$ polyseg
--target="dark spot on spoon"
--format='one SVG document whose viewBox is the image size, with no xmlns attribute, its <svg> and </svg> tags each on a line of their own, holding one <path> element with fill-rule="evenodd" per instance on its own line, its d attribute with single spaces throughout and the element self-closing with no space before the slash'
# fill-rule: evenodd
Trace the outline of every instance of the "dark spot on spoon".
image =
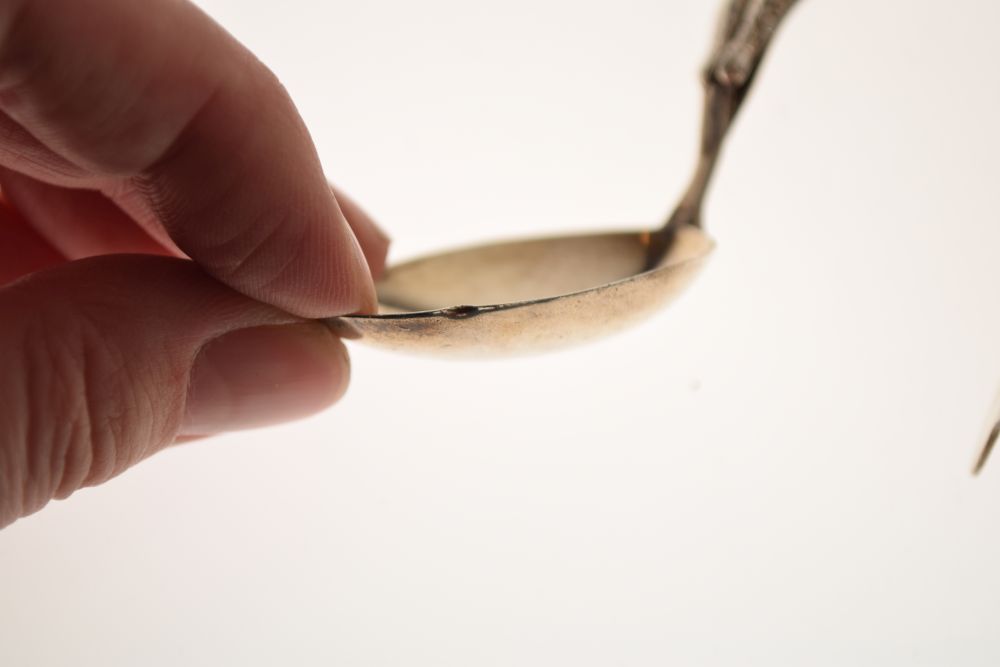
<svg viewBox="0 0 1000 667">
<path fill-rule="evenodd" d="M 467 319 L 478 316 L 484 312 L 484 308 L 471 305 L 463 305 L 446 309 L 441 312 L 441 314 L 449 319 Z"/>
</svg>

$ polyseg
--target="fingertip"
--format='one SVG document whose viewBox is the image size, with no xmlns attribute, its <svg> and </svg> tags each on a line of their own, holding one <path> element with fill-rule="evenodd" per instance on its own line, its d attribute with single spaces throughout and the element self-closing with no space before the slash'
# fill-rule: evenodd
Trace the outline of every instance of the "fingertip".
<svg viewBox="0 0 1000 667">
<path fill-rule="evenodd" d="M 231 332 L 207 344 L 199 353 L 192 371 L 184 417 L 180 433 L 182 437 L 201 436 L 273 425 L 310 416 L 337 402 L 345 394 L 350 378 L 350 364 L 345 345 L 324 325 L 315 322 L 290 325 L 258 327 Z"/>
</svg>

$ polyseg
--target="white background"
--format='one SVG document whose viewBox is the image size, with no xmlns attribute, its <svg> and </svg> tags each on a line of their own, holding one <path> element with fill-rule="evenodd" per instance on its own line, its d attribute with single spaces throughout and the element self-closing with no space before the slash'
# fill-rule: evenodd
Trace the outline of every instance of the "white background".
<svg viewBox="0 0 1000 667">
<path fill-rule="evenodd" d="M 1000 659 L 1000 459 L 977 480 L 968 474 L 1000 379 L 1000 189 L 1000 129 L 997 124 L 1000 4 L 982 1 L 807 0 L 789 17 L 729 143 L 705 218 L 720 247 L 706 271 L 679 303 L 639 329 L 581 349 L 514 361 L 445 363 L 352 346 L 355 378 L 349 397 L 328 413 L 295 425 L 228 437 L 167 451 L 108 484 L 47 508 L 0 534 L 0 664 L 5 665 L 653 665 L 996 665 Z M 691 168 L 700 104 L 696 72 L 705 54 L 718 3 L 701 0 L 566 1 L 550 0 L 203 1 L 204 7 L 260 55 L 285 81 L 312 131 L 330 176 L 366 206 L 396 237 L 394 257 L 495 237 L 654 223 L 669 211 Z"/>
</svg>

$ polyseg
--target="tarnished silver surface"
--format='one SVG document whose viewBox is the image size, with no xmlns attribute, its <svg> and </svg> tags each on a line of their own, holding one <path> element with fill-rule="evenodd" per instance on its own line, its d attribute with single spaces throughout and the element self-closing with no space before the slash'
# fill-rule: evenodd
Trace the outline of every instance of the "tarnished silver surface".
<svg viewBox="0 0 1000 667">
<path fill-rule="evenodd" d="M 795 0 L 729 0 L 721 21 L 719 34 L 705 70 L 705 107 L 702 123 L 702 140 L 692 181 L 668 221 L 656 230 L 569 236 L 493 244 L 435 255 L 392 267 L 377 287 L 381 306 L 379 315 L 333 318 L 327 322 L 341 335 L 400 350 L 455 356 L 492 356 L 546 350 L 598 338 L 642 320 L 676 296 L 689 283 L 713 248 L 713 243 L 701 230 L 701 205 L 722 144 L 754 78 L 776 28 Z"/>
<path fill-rule="evenodd" d="M 392 268 L 378 286 L 384 311 L 379 315 L 336 318 L 330 322 L 341 335 L 389 348 L 454 356 L 493 356 L 541 351 L 598 338 L 643 320 L 678 295 L 696 274 L 715 244 L 697 228 L 690 227 L 679 230 L 668 254 L 657 268 L 642 273 L 649 241 L 648 232 L 628 232 L 548 238 L 486 245 L 415 260 Z"/>
</svg>

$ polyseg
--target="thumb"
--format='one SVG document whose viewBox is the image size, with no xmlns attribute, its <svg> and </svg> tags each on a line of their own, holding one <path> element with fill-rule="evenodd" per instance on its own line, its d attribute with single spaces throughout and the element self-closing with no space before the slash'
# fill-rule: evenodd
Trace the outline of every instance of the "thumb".
<svg viewBox="0 0 1000 667">
<path fill-rule="evenodd" d="M 0 528 L 43 507 L 52 498 L 64 498 L 83 487 L 99 484 L 184 436 L 204 435 L 284 421 L 315 412 L 338 399 L 346 387 L 349 366 L 343 346 L 324 325 L 305 322 L 243 296 L 208 277 L 191 262 L 163 257 L 118 255 L 82 260 L 44 271 L 0 289 Z"/>
</svg>

